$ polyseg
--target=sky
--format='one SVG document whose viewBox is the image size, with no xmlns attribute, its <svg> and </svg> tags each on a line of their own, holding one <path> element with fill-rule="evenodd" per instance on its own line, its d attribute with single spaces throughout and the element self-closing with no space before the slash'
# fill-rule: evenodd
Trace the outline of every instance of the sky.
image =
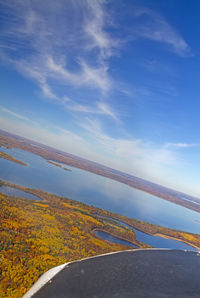
<svg viewBox="0 0 200 298">
<path fill-rule="evenodd" d="M 200 2 L 181 0 L 120 0 L 116 1 L 92 0 L 31 0 L 0 0 L 0 128 L 9 132 L 14 133 L 117 169 L 160 184 L 200 197 L 200 173 L 199 169 L 200 159 L 200 101 L 199 97 L 200 93 L 200 27 L 199 22 Z"/>
</svg>

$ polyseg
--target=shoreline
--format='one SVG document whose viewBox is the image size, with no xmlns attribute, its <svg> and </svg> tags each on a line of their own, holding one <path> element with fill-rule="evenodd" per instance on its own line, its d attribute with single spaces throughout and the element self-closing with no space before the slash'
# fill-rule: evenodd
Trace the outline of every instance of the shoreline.
<svg viewBox="0 0 200 298">
<path fill-rule="evenodd" d="M 101 231 L 106 233 L 114 237 L 124 241 L 129 242 L 129 243 L 134 245 L 138 247 L 132 248 L 135 249 L 140 249 L 141 247 L 137 244 L 133 242 L 132 242 L 129 240 L 113 234 L 112 233 L 102 229 L 96 228 L 95 227 L 92 231 L 95 236 L 96 237 L 102 240 L 103 241 L 113 242 L 108 240 L 107 240 L 97 236 L 94 232 L 95 231 Z M 123 244 L 121 245 L 128 246 L 130 245 Z M 147 248 L 142 248 L 145 249 L 151 248 L 149 247 Z M 139 242 L 137 239 L 136 240 Z"/>
<path fill-rule="evenodd" d="M 185 243 L 186 244 L 195 248 L 199 251 L 200 251 L 200 248 L 197 246 L 190 243 L 191 242 L 184 241 L 178 238 L 168 236 L 163 234 L 157 233 L 152 235 L 153 236 L 158 236 L 166 239 L 170 239 Z"/>
<path fill-rule="evenodd" d="M 0 183 L 3 182 L 3 185 L 18 189 L 27 193 L 34 195 L 39 198 L 39 203 L 40 202 L 44 202 L 42 203 L 48 202 L 48 199 L 45 198 L 46 195 L 55 196 L 62 199 L 71 200 L 74 202 L 80 203 L 81 202 L 75 200 L 66 198 L 38 189 L 34 189 L 14 184 L 11 183 L 6 181 L 0 180 Z M 198 250 L 200 250 L 200 246 L 198 246 L 189 241 L 185 241 L 182 239 L 164 234 L 160 233 L 159 232 L 154 234 L 150 232 L 145 231 L 137 226 L 136 228 L 133 223 L 131 226 L 131 224 L 118 218 L 121 215 L 115 214 L 113 214 L 109 217 L 104 214 L 105 217 L 120 221 L 130 226 L 130 227 L 148 235 L 153 236 L 159 236 L 166 239 L 170 239 L 185 243 L 186 244 Z M 143 242 L 140 242 L 136 237 L 137 245 L 140 247 L 146 248 L 151 246 Z M 185 233 L 194 236 L 194 237 L 199 235 L 190 232 L 180 231 L 172 229 L 169 230 L 174 231 L 175 231 L 179 233 Z M 131 240 L 123 238 L 116 236 L 108 231 L 105 230 L 105 232 L 110 233 L 112 236 L 117 237 L 125 241 L 127 241 L 133 244 L 136 244 L 131 242 Z M 142 222 L 140 223 L 145 225 L 144 226 L 148 229 L 151 224 L 147 222 Z M 84 204 L 89 208 L 93 208 L 96 210 L 100 209 L 97 207 L 90 206 L 86 204 Z M 101 209 L 100 210 L 101 213 L 108 212 L 108 211 Z M 99 214 L 95 213 L 95 215 L 99 217 Z M 131 220 L 135 221 L 135 219 L 131 217 Z M 32 200 L 36 202 L 38 201 L 38 200 Z M 158 224 L 154 226 L 158 227 Z M 167 229 L 164 227 L 160 227 L 165 229 Z M 107 240 L 102 240 L 105 241 Z"/>
<path fill-rule="evenodd" d="M 169 239 L 176 240 L 176 241 L 184 243 L 192 247 L 193 247 L 199 251 L 200 251 L 200 248 L 198 246 L 194 245 L 193 246 L 190 242 L 184 241 L 180 239 L 175 237 L 171 237 L 164 234 L 158 233 L 153 234 L 147 233 L 139 229 L 136 229 L 136 228 L 129 225 L 130 228 L 134 229 L 133 231 L 135 232 L 134 230 L 136 230 L 140 232 L 153 237 L 153 236 L 157 236 L 161 237 L 165 239 Z M 136 241 L 139 243 L 137 244 L 141 243 L 149 246 L 150 247 L 152 246 L 147 244 L 143 242 L 142 242 L 137 239 L 137 235 L 136 237 Z M 109 232 L 109 234 L 120 239 L 127 241 L 127 240 L 116 236 Z M 110 218 L 108 216 L 107 219 L 112 219 L 115 220 L 117 219 L 110 217 Z M 117 220 L 120 223 L 122 223 L 127 224 L 121 221 Z M 98 230 L 103 231 L 105 230 L 95 229 L 93 230 Z M 130 242 L 133 244 L 136 244 L 134 243 Z M 106 220 L 106 217 L 104 217 L 105 218 Z"/>
<path fill-rule="evenodd" d="M 132 175 L 128 175 L 131 176 L 126 178 L 127 174 L 122 172 L 91 161 L 74 155 L 72 154 L 66 153 L 44 145 L 39 148 L 34 146 L 32 141 L 27 139 L 27 142 L 22 142 L 18 140 L 15 136 L 6 132 L 4 134 L 0 130 L 0 145 L 5 147 L 5 145 L 11 148 L 18 148 L 37 155 L 45 159 L 46 160 L 50 160 L 54 162 L 63 163 L 67 165 L 87 171 L 97 175 L 103 176 L 109 179 L 111 179 L 127 185 L 132 188 L 142 191 L 155 196 L 159 198 L 189 209 L 194 211 L 200 214 L 200 202 L 199 198 L 193 197 L 175 190 L 171 189 Z M 189 200 L 184 200 L 180 198 L 181 195 Z"/>
<path fill-rule="evenodd" d="M 27 163 L 26 163 L 11 156 L 11 155 L 0 151 L 0 158 L 2 158 L 6 160 L 8 160 L 12 162 L 14 162 L 21 165 L 26 166 L 27 166 Z"/>
</svg>

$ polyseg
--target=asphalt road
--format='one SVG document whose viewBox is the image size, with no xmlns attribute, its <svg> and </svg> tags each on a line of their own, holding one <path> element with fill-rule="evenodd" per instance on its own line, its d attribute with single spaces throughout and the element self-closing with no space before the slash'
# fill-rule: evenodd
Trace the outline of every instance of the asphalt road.
<svg viewBox="0 0 200 298">
<path fill-rule="evenodd" d="M 71 263 L 59 273 L 49 282 L 38 291 L 33 297 L 36 298 L 51 298 L 55 297 L 62 298 L 104 298 L 121 297 L 125 298 L 130 297 L 151 297 L 155 298 L 170 297 L 177 297 L 181 298 L 188 297 L 200 298 L 200 255 L 195 252 L 188 252 L 176 250 L 135 250 L 97 257 Z"/>
</svg>

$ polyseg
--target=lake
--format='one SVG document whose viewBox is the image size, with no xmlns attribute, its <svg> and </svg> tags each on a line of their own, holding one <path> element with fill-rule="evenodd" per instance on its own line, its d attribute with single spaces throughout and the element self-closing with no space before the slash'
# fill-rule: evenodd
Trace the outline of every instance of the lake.
<svg viewBox="0 0 200 298">
<path fill-rule="evenodd" d="M 138 246 L 131 243 L 131 242 L 121 239 L 110 234 L 106 232 L 98 230 L 95 230 L 94 233 L 96 236 L 104 240 L 105 240 L 115 243 L 126 245 L 130 246 L 134 248 L 138 248 Z"/>
<path fill-rule="evenodd" d="M 176 240 L 172 239 L 168 239 L 158 236 L 153 236 L 140 231 L 118 220 L 112 218 L 101 216 L 100 217 L 112 220 L 112 221 L 120 223 L 122 225 L 127 227 L 131 229 L 135 232 L 137 240 L 153 247 L 156 248 L 171 249 L 171 248 L 175 249 L 188 250 L 197 251 L 197 249 L 183 242 Z M 119 238 L 113 239 L 116 241 L 113 241 L 107 237 L 107 235 L 102 234 L 104 233 L 95 233 L 96 235 L 104 240 L 106 240 L 117 243 L 122 243 L 117 241 Z M 125 245 L 129 245 L 131 244 L 127 244 Z"/>
<path fill-rule="evenodd" d="M 0 188 L 0 192 L 1 192 L 8 195 L 12 196 L 16 196 L 27 199 L 37 200 L 41 200 L 40 198 L 34 195 L 23 191 L 12 187 L 6 186 L 1 186 Z"/>
<path fill-rule="evenodd" d="M 140 220 L 170 228 L 196 233 L 200 233 L 200 213 L 196 212 L 146 193 L 132 188 L 127 185 L 121 183 L 89 172 L 66 165 L 71 171 L 64 171 L 63 169 L 49 163 L 42 158 L 34 154 L 16 148 L 8 149 L 1 147 L 0 151 L 4 152 L 28 164 L 26 167 L 8 160 L 0 158 L 0 179 L 4 180 L 24 186 L 39 189 L 76 200 L 123 215 Z"/>
</svg>

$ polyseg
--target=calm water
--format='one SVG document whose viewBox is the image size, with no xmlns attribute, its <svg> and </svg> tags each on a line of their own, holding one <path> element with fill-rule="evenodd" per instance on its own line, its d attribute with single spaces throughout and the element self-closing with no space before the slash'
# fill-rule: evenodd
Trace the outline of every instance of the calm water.
<svg viewBox="0 0 200 298">
<path fill-rule="evenodd" d="M 42 158 L 31 153 L 18 149 L 5 149 L 1 147 L 0 150 L 9 154 L 18 159 L 27 163 L 27 168 L 19 164 L 0 158 L 0 178 L 10 182 L 29 187 L 41 189 L 55 194 L 73 199 L 114 212 L 130 217 L 149 222 L 159 225 L 175 229 L 183 230 L 195 233 L 200 233 L 200 226 L 198 222 L 200 219 L 200 213 L 193 211 L 166 201 L 154 196 L 132 188 L 119 182 L 78 169 L 65 165 L 73 171 L 67 171 L 48 163 Z"/>
<path fill-rule="evenodd" d="M 152 236 L 137 230 L 126 224 L 118 220 L 106 217 L 108 218 L 106 219 L 110 219 L 123 225 L 130 228 L 135 232 L 137 240 L 138 240 L 146 244 L 150 245 L 155 248 L 177 249 L 188 250 L 197 251 L 197 249 L 191 246 L 179 241 L 171 239 L 167 239 L 157 236 Z M 96 236 L 98 236 L 103 239 L 107 240 L 109 239 L 103 238 L 105 236 L 100 234 Z"/>
<path fill-rule="evenodd" d="M 0 188 L 0 192 L 4 193 L 4 194 L 16 196 L 28 199 L 37 200 L 41 200 L 40 198 L 32 194 L 28 193 L 25 192 L 18 189 L 13 188 L 8 186 L 1 186 Z"/>
<path fill-rule="evenodd" d="M 136 248 L 137 248 L 139 247 L 129 242 L 124 240 L 117 237 L 115 237 L 108 233 L 103 231 L 96 230 L 95 232 L 94 230 L 94 234 L 100 238 L 104 240 L 106 240 L 112 242 L 121 244 L 130 246 Z"/>
</svg>

